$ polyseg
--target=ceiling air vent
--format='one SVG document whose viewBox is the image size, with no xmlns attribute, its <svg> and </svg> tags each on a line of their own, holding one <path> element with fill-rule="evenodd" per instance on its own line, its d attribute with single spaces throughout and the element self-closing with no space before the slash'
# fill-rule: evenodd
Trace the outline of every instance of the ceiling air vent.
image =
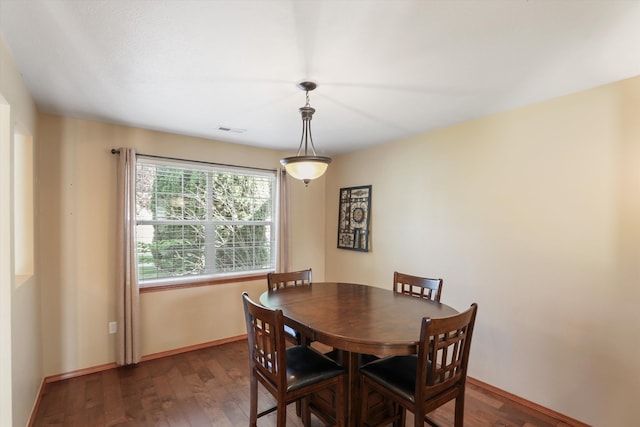
<svg viewBox="0 0 640 427">
<path fill-rule="evenodd" d="M 246 129 L 233 128 L 224 126 L 219 126 L 218 129 L 220 131 L 236 133 L 242 133 L 246 132 Z"/>
</svg>

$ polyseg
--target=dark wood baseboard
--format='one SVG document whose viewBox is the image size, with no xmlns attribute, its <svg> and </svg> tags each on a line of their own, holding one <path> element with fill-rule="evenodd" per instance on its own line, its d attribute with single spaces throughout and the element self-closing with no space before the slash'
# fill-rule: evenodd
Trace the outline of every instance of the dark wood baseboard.
<svg viewBox="0 0 640 427">
<path fill-rule="evenodd" d="M 468 382 L 482 389 L 484 389 L 497 395 L 523 406 L 544 414 L 563 422 L 573 427 L 591 427 L 591 426 L 545 407 L 525 399 L 513 394 L 491 385 L 471 377 L 467 377 Z"/>
<path fill-rule="evenodd" d="M 32 427 L 33 423 L 33 419 L 39 407 L 44 389 L 46 384 L 58 381 L 64 380 L 116 368 L 119 366 L 114 362 L 64 373 L 45 377 L 41 383 L 37 398 L 32 410 L 29 421 L 28 426 Z M 237 336 L 208 342 L 167 351 L 147 355 L 141 357 L 141 362 L 152 360 L 164 357 L 201 349 L 247 339 L 247 334 Z"/>
<path fill-rule="evenodd" d="M 209 342 L 194 345 L 147 355 L 141 357 L 141 362 L 151 360 L 201 349 L 247 339 L 247 334 L 242 335 Z M 77 370 L 65 373 L 45 377 L 43 385 L 49 383 L 62 380 L 69 379 L 80 376 L 99 372 L 119 367 L 115 362 L 106 364 Z"/>
<path fill-rule="evenodd" d="M 41 400 L 44 390 L 46 382 L 45 383 L 45 378 L 43 378 L 39 389 L 37 398 L 32 408 L 32 409 L 27 425 L 27 427 L 33 427 L 34 419 L 34 418 L 37 413 L 40 406 Z"/>
<path fill-rule="evenodd" d="M 468 382 L 479 388 L 495 394 L 527 408 L 541 413 L 558 420 L 572 427 L 591 427 L 591 426 L 513 394 L 481 381 L 468 376 Z M 39 407 L 45 386 L 49 383 L 73 378 L 119 367 L 114 363 L 109 363 L 101 365 L 46 377 L 43 379 L 28 425 L 29 427 L 33 427 L 33 419 Z M 142 357 L 142 362 L 161 358 L 192 351 L 221 345 L 247 339 L 247 334 L 223 339 L 180 348 L 172 350 L 150 354 Z"/>
<path fill-rule="evenodd" d="M 243 340 L 247 340 L 247 334 L 237 336 L 209 342 L 167 351 L 152 354 L 144 356 L 142 356 L 141 360 L 142 362 L 183 353 L 187 352 L 206 348 Z"/>
<path fill-rule="evenodd" d="M 69 379 L 80 376 L 100 372 L 117 367 L 116 363 L 110 363 L 81 369 L 69 372 L 48 376 L 44 378 L 43 385 L 53 382 Z"/>
</svg>

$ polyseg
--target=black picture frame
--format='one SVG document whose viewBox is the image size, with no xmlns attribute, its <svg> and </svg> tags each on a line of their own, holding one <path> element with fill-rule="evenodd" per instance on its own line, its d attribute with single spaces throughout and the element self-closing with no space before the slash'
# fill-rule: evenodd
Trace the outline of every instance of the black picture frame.
<svg viewBox="0 0 640 427">
<path fill-rule="evenodd" d="M 339 207 L 338 230 L 337 248 L 366 252 L 369 252 L 370 217 L 372 185 L 365 185 L 363 186 L 349 187 L 341 188 L 339 195 Z"/>
</svg>

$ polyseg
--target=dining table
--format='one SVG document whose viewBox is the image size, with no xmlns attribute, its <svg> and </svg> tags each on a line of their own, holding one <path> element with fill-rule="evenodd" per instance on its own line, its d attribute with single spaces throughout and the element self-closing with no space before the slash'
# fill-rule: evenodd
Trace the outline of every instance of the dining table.
<svg viewBox="0 0 640 427">
<path fill-rule="evenodd" d="M 346 372 L 346 426 L 359 426 L 360 407 L 359 370 L 363 355 L 387 356 L 415 354 L 420 340 L 421 321 L 424 317 L 441 318 L 459 314 L 456 310 L 446 304 L 395 292 L 391 288 L 387 289 L 371 285 L 335 282 L 315 282 L 310 285 L 290 287 L 264 292 L 260 297 L 260 303 L 269 308 L 282 310 L 285 318 L 285 324 L 295 329 L 309 339 L 340 350 L 342 363 Z"/>
</svg>

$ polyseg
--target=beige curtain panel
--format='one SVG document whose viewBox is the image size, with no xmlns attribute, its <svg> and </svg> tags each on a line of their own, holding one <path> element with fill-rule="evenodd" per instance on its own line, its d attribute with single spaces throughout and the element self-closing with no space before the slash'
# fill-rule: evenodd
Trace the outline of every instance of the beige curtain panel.
<svg viewBox="0 0 640 427">
<path fill-rule="evenodd" d="M 277 265 L 276 267 L 278 272 L 287 272 L 288 270 L 289 259 L 288 242 L 288 204 L 287 175 L 285 169 L 283 168 L 279 170 L 278 181 L 279 212 L 278 233 L 278 254 Z"/>
<path fill-rule="evenodd" d="M 117 247 L 116 267 L 117 319 L 118 325 L 116 337 L 116 364 L 121 365 L 134 364 L 140 362 L 140 339 L 139 292 L 136 267 L 135 252 L 135 206 L 136 153 L 134 149 L 120 148 L 119 153 L 117 189 Z"/>
</svg>

